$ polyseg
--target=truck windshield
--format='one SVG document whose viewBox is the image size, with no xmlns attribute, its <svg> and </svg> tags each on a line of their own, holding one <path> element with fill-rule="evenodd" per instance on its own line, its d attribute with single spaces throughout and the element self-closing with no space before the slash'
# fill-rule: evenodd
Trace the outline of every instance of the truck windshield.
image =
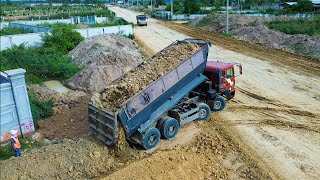
<svg viewBox="0 0 320 180">
<path fill-rule="evenodd" d="M 139 20 L 144 21 L 146 20 L 146 17 L 138 17 Z"/>
<path fill-rule="evenodd" d="M 227 78 L 232 78 L 233 76 L 233 70 L 231 69 L 227 69 L 226 72 Z"/>
</svg>

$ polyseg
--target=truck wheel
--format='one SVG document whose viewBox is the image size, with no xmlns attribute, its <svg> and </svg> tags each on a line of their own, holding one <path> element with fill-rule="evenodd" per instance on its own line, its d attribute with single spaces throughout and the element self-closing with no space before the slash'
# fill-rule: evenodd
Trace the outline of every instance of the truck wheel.
<svg viewBox="0 0 320 180">
<path fill-rule="evenodd" d="M 160 140 L 160 135 L 161 137 L 159 130 L 156 128 L 152 128 L 148 130 L 147 131 L 145 134 L 143 138 L 143 147 L 146 149 L 150 149 L 154 147 L 158 144 Z"/>
<path fill-rule="evenodd" d="M 161 128 L 161 132 L 162 136 L 166 139 L 173 139 L 175 137 L 178 132 L 179 128 L 179 124 L 177 120 L 173 118 L 172 118 L 165 120 L 162 125 Z"/>
<path fill-rule="evenodd" d="M 198 112 L 199 116 L 198 120 L 207 120 L 209 119 L 211 115 L 211 111 L 209 106 L 208 105 L 204 103 L 200 103 L 198 106 L 199 107 L 199 111 Z"/>
<path fill-rule="evenodd" d="M 213 111 L 218 112 L 218 111 L 222 111 L 225 107 L 226 106 L 226 102 L 223 97 L 219 96 L 217 96 L 213 102 Z"/>
</svg>

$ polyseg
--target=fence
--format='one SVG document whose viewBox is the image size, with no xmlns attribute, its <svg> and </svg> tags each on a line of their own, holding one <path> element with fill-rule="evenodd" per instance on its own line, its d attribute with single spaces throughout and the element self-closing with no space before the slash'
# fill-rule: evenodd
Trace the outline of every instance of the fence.
<svg viewBox="0 0 320 180">
<path fill-rule="evenodd" d="M 27 135 L 31 133 L 35 130 L 31 112 L 25 80 L 24 75 L 26 71 L 23 69 L 16 69 L 14 70 L 10 70 L 0 74 L 0 84 L 1 90 L 0 88 L 1 98 L 1 113 L 0 126 L 1 124 L 0 135 L 1 135 L 0 142 L 10 139 L 10 130 L 18 130 L 18 134 L 23 136 Z"/>
<path fill-rule="evenodd" d="M 185 14 L 173 14 L 172 19 L 173 20 L 189 20 L 193 19 L 197 17 L 200 17 L 207 16 L 207 14 L 189 14 L 191 15 Z M 151 15 L 156 18 L 170 20 L 171 14 L 170 16 L 170 12 L 166 11 L 162 12 L 158 12 Z"/>
<path fill-rule="evenodd" d="M 28 25 L 32 25 L 34 26 L 40 24 L 48 23 L 49 24 L 60 23 L 75 24 L 74 18 L 70 18 L 72 19 L 62 19 L 46 20 L 41 20 L 25 21 L 15 21 L 14 23 L 24 24 Z M 101 23 L 107 20 L 107 17 L 96 17 L 95 15 L 95 19 L 96 23 Z M 1 22 L 0 25 L 0 29 L 4 28 L 5 27 L 9 26 L 9 22 Z"/>
<path fill-rule="evenodd" d="M 9 23 L 9 27 L 13 27 L 20 28 L 25 30 L 29 30 L 33 32 L 33 33 L 42 32 L 49 32 L 53 29 L 47 27 L 43 27 L 30 25 L 15 23 Z"/>
<path fill-rule="evenodd" d="M 41 44 L 42 42 L 41 37 L 43 33 L 27 33 L 29 34 L 10 35 L 4 36 L 0 36 L 1 46 L 0 45 L 0 50 L 4 50 L 10 48 L 15 45 L 26 44 L 26 46 L 36 46 Z M 80 33 L 84 38 L 88 38 L 99 35 L 106 34 L 111 34 L 111 33 L 129 36 L 134 34 L 133 28 L 131 24 L 127 25 L 114 26 L 106 27 L 91 28 L 83 29 L 76 29 L 76 31 Z"/>
</svg>

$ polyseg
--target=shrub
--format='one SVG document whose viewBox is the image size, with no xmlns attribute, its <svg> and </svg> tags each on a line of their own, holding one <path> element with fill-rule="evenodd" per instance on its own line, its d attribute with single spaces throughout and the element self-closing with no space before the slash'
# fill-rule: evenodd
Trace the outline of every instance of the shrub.
<svg viewBox="0 0 320 180">
<path fill-rule="evenodd" d="M 57 79 L 58 80 L 65 80 L 71 77 L 81 69 L 70 61 L 72 60 L 63 53 L 53 48 L 27 48 L 23 44 L 19 46 L 15 46 L 10 49 L 5 50 L 0 52 L 0 57 L 1 63 L 0 70 L 3 71 L 11 69 L 19 68 L 23 68 L 27 70 L 26 77 L 27 82 L 36 83 L 40 83 L 47 80 Z"/>
<path fill-rule="evenodd" d="M 276 20 L 266 23 L 267 26 L 272 29 L 275 29 L 282 32 L 289 34 L 299 34 L 316 35 L 320 33 L 320 18 L 315 18 L 311 19 L 300 19 L 280 20 Z"/>
<path fill-rule="evenodd" d="M 65 28 L 76 29 L 77 27 L 78 26 L 74 24 L 60 23 L 55 23 L 51 24 L 47 23 L 44 23 L 36 25 L 39 26 L 43 27 L 58 28 Z"/>
<path fill-rule="evenodd" d="M 32 33 L 32 31 L 30 30 L 25 30 L 21 28 L 11 27 L 6 27 L 1 30 L 0 31 L 0 36 L 9 35 L 19 34 Z"/>
<path fill-rule="evenodd" d="M 82 41 L 84 40 L 80 33 L 73 30 L 69 27 L 60 27 L 58 28 L 52 28 L 54 29 L 50 32 L 52 33 L 46 33 L 42 38 L 44 45 L 43 43 L 44 48 L 52 48 L 64 53 L 67 53 L 75 47 Z"/>
<path fill-rule="evenodd" d="M 52 100 L 46 101 L 40 100 L 36 98 L 34 93 L 33 91 L 29 91 L 28 96 L 29 96 L 29 100 L 31 109 L 32 115 L 36 129 L 38 126 L 38 121 L 41 119 L 49 117 L 52 115 L 53 115 L 53 111 L 54 103 Z"/>
</svg>

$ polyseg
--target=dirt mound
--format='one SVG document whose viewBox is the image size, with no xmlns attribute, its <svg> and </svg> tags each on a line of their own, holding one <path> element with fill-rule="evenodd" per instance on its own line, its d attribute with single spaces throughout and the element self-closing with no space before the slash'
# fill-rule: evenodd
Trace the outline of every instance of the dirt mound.
<svg viewBox="0 0 320 180">
<path fill-rule="evenodd" d="M 290 35 L 274 30 L 270 29 L 263 25 L 255 27 L 245 27 L 238 29 L 230 31 L 236 35 L 238 39 L 248 41 L 250 42 L 263 44 L 273 48 L 282 49 L 291 52 L 317 58 L 320 58 L 320 36 L 298 35 Z"/>
<path fill-rule="evenodd" d="M 223 32 L 225 31 L 226 23 L 226 15 L 222 14 L 210 14 L 210 15 L 203 17 L 199 17 L 189 21 L 188 25 L 191 26 L 202 28 L 212 31 Z M 229 30 L 238 29 L 240 28 L 249 26 L 262 24 L 264 22 L 269 21 L 272 19 L 270 18 L 258 17 L 254 17 L 235 14 L 230 14 L 229 17 Z"/>
<path fill-rule="evenodd" d="M 43 86 L 32 84 L 34 85 L 28 85 L 28 90 L 32 90 L 37 98 L 43 100 L 51 100 L 55 103 L 55 107 L 53 107 L 54 113 L 51 117 L 39 121 L 38 125 L 38 129 L 42 138 L 50 139 L 50 140 L 54 139 L 73 138 L 87 136 L 90 132 L 89 128 L 88 119 L 88 99 L 87 95 L 83 92 L 70 90 L 66 93 L 59 93 L 48 88 Z"/>
<path fill-rule="evenodd" d="M 29 85 L 28 86 L 28 91 L 30 91 L 34 92 L 36 97 L 41 100 L 52 100 L 54 103 L 55 107 L 64 107 L 68 108 L 70 106 L 74 106 L 74 105 L 78 104 L 83 96 L 86 96 L 86 93 L 79 91 L 70 90 L 66 93 L 60 93 L 50 89 L 44 86 L 41 86 L 37 84 L 31 84 Z"/>
<path fill-rule="evenodd" d="M 19 158 L 13 158 L 0 162 L 1 168 L 1 179 L 73 179 L 89 179 L 97 176 L 101 173 L 104 174 L 116 167 L 120 165 L 119 164 L 106 146 L 90 139 L 83 139 L 81 138 L 77 140 L 65 140 L 61 143 L 48 145 L 25 154 Z"/>
<path fill-rule="evenodd" d="M 120 77 L 127 72 L 133 69 L 143 61 L 143 57 L 138 47 L 135 42 L 130 39 L 125 37 L 112 34 L 108 34 L 97 36 L 87 39 L 81 43 L 74 49 L 68 54 L 73 58 L 73 62 L 79 65 L 85 66 L 85 68 L 67 81 L 67 86 L 71 88 L 88 92 L 96 92 L 100 91 L 109 83 Z"/>
<path fill-rule="evenodd" d="M 158 54 L 151 59 L 127 74 L 120 79 L 109 85 L 105 89 L 101 94 L 101 96 L 97 95 L 92 98 L 93 102 L 97 105 L 103 108 L 110 109 L 108 110 L 114 109 L 122 104 L 126 100 L 130 98 L 143 89 L 151 83 L 166 73 L 177 65 L 186 58 L 198 50 L 199 46 L 194 44 L 189 43 L 175 46 L 172 46 Z"/>
</svg>

